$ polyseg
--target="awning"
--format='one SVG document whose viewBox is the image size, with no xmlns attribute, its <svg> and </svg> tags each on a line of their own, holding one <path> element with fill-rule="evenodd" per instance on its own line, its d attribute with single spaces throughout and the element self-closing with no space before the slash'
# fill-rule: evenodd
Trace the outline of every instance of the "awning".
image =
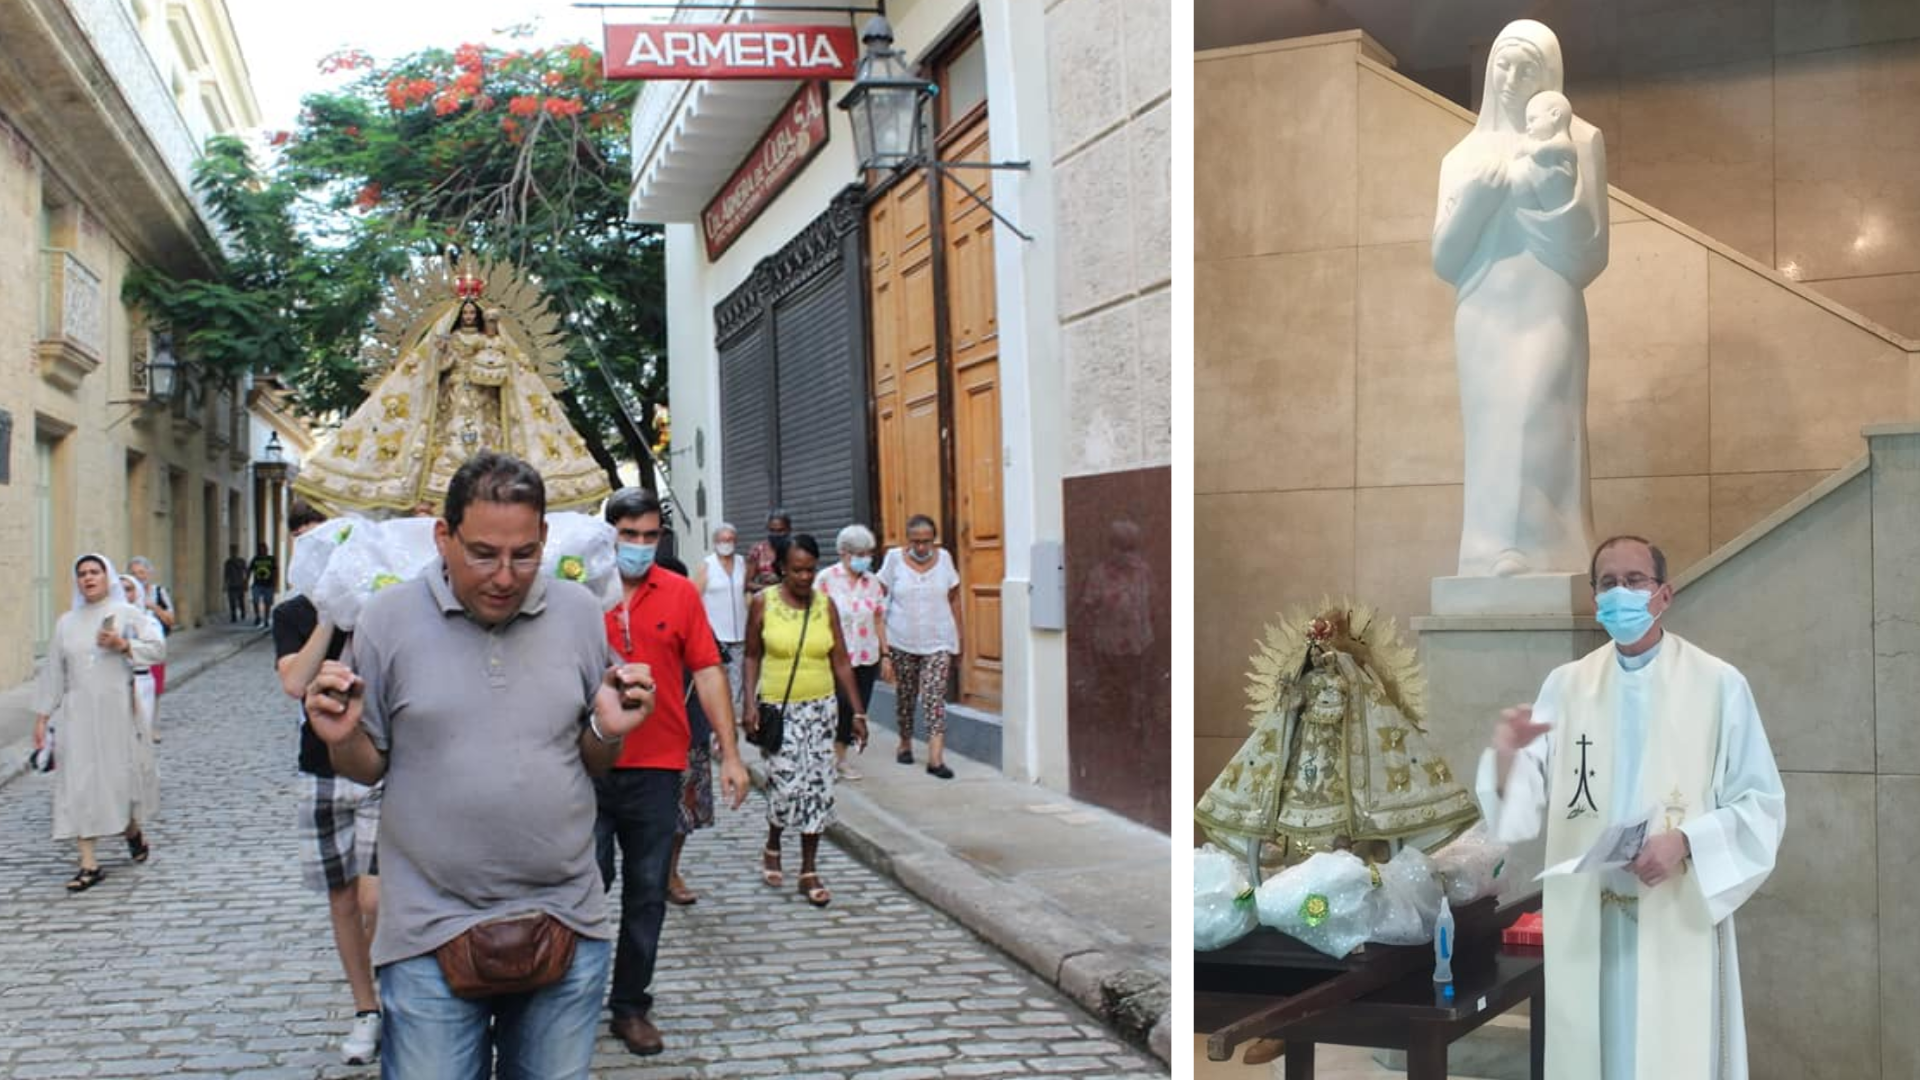
<svg viewBox="0 0 1920 1080">
<path fill-rule="evenodd" d="M 637 222 L 669 223 L 696 222 L 703 208 L 744 159 L 798 87 L 795 80 L 648 81 L 636 102 L 632 128 L 633 174 L 628 217 Z M 780 0 L 762 6 L 757 0 L 740 0 L 733 12 L 677 9 L 672 21 L 681 23 L 750 22 L 785 24 L 845 25 L 847 14 L 782 10 Z"/>
</svg>

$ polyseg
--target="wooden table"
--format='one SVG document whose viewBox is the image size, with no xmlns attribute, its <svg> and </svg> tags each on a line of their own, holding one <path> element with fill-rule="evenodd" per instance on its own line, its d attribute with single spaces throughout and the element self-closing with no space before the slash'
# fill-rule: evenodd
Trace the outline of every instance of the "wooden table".
<svg viewBox="0 0 1920 1080">
<path fill-rule="evenodd" d="M 1543 1079 L 1545 1010 L 1543 961 L 1536 951 L 1530 956 L 1499 954 L 1464 971 L 1457 960 L 1453 997 L 1444 999 L 1428 973 L 1415 975 L 1335 1009 L 1283 1027 L 1275 1036 L 1286 1040 L 1285 1080 L 1311 1080 L 1314 1074 L 1315 1045 L 1321 1043 L 1407 1051 L 1407 1080 L 1441 1080 L 1448 1076 L 1448 1045 L 1523 1001 L 1531 1001 L 1529 1029 L 1531 1078 Z"/>
<path fill-rule="evenodd" d="M 1404 1050 L 1408 1055 L 1408 1080 L 1440 1080 L 1447 1076 L 1448 1045 L 1523 1001 L 1531 1001 L 1530 1037 L 1531 1077 L 1542 1080 L 1545 1012 L 1543 960 L 1538 949 L 1502 952 L 1497 931 L 1524 910 L 1538 910 L 1539 894 L 1496 910 L 1490 901 L 1477 902 L 1462 920 L 1451 999 L 1431 982 L 1431 947 L 1369 947 L 1332 962 L 1291 939 L 1264 928 L 1225 951 L 1196 954 L 1196 1030 L 1210 1032 L 1209 1057 L 1225 1061 L 1236 1043 L 1255 1036 L 1286 1039 L 1286 1080 L 1312 1080 L 1317 1043 Z"/>
</svg>

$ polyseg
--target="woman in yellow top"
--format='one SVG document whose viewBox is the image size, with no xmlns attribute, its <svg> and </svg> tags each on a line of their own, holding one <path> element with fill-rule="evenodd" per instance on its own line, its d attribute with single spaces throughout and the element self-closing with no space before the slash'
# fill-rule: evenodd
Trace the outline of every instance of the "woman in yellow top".
<svg viewBox="0 0 1920 1080">
<path fill-rule="evenodd" d="M 813 588 L 820 549 L 812 536 L 799 533 L 779 551 L 780 585 L 752 595 L 745 638 L 745 725 L 750 739 L 759 737 L 761 703 L 784 711 L 783 736 L 779 749 L 768 757 L 768 838 L 763 857 L 763 882 L 774 888 L 785 883 L 780 864 L 781 831 L 789 827 L 800 830 L 802 864 L 798 890 L 816 907 L 825 907 L 832 899 L 815 866 L 820 836 L 831 819 L 835 774 L 832 748 L 837 724 L 836 684 L 855 709 L 853 738 L 863 751 L 867 741 L 867 717 L 841 635 L 839 614 L 826 594 Z"/>
</svg>

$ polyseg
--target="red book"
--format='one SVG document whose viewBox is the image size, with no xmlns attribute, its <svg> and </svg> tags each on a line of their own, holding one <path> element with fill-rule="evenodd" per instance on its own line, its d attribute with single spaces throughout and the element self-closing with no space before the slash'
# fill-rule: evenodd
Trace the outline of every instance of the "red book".
<svg viewBox="0 0 1920 1080">
<path fill-rule="evenodd" d="M 1543 947 L 1544 943 L 1541 912 L 1530 912 L 1523 915 L 1504 931 L 1502 936 L 1503 944 L 1509 946 Z"/>
</svg>

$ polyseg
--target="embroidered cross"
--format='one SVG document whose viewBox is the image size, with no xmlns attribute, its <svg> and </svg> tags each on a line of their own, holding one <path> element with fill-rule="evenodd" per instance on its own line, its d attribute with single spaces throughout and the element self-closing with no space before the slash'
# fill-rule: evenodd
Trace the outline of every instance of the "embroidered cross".
<svg viewBox="0 0 1920 1080">
<path fill-rule="evenodd" d="M 1572 800 L 1568 803 L 1569 811 L 1568 818 L 1576 817 L 1590 809 L 1597 814 L 1598 808 L 1594 801 L 1588 782 L 1593 773 L 1587 766 L 1587 750 L 1593 743 L 1584 733 L 1577 744 L 1581 749 L 1581 761 L 1577 772 L 1578 786 Z M 1584 795 L 1588 807 L 1582 808 L 1577 805 Z"/>
</svg>

